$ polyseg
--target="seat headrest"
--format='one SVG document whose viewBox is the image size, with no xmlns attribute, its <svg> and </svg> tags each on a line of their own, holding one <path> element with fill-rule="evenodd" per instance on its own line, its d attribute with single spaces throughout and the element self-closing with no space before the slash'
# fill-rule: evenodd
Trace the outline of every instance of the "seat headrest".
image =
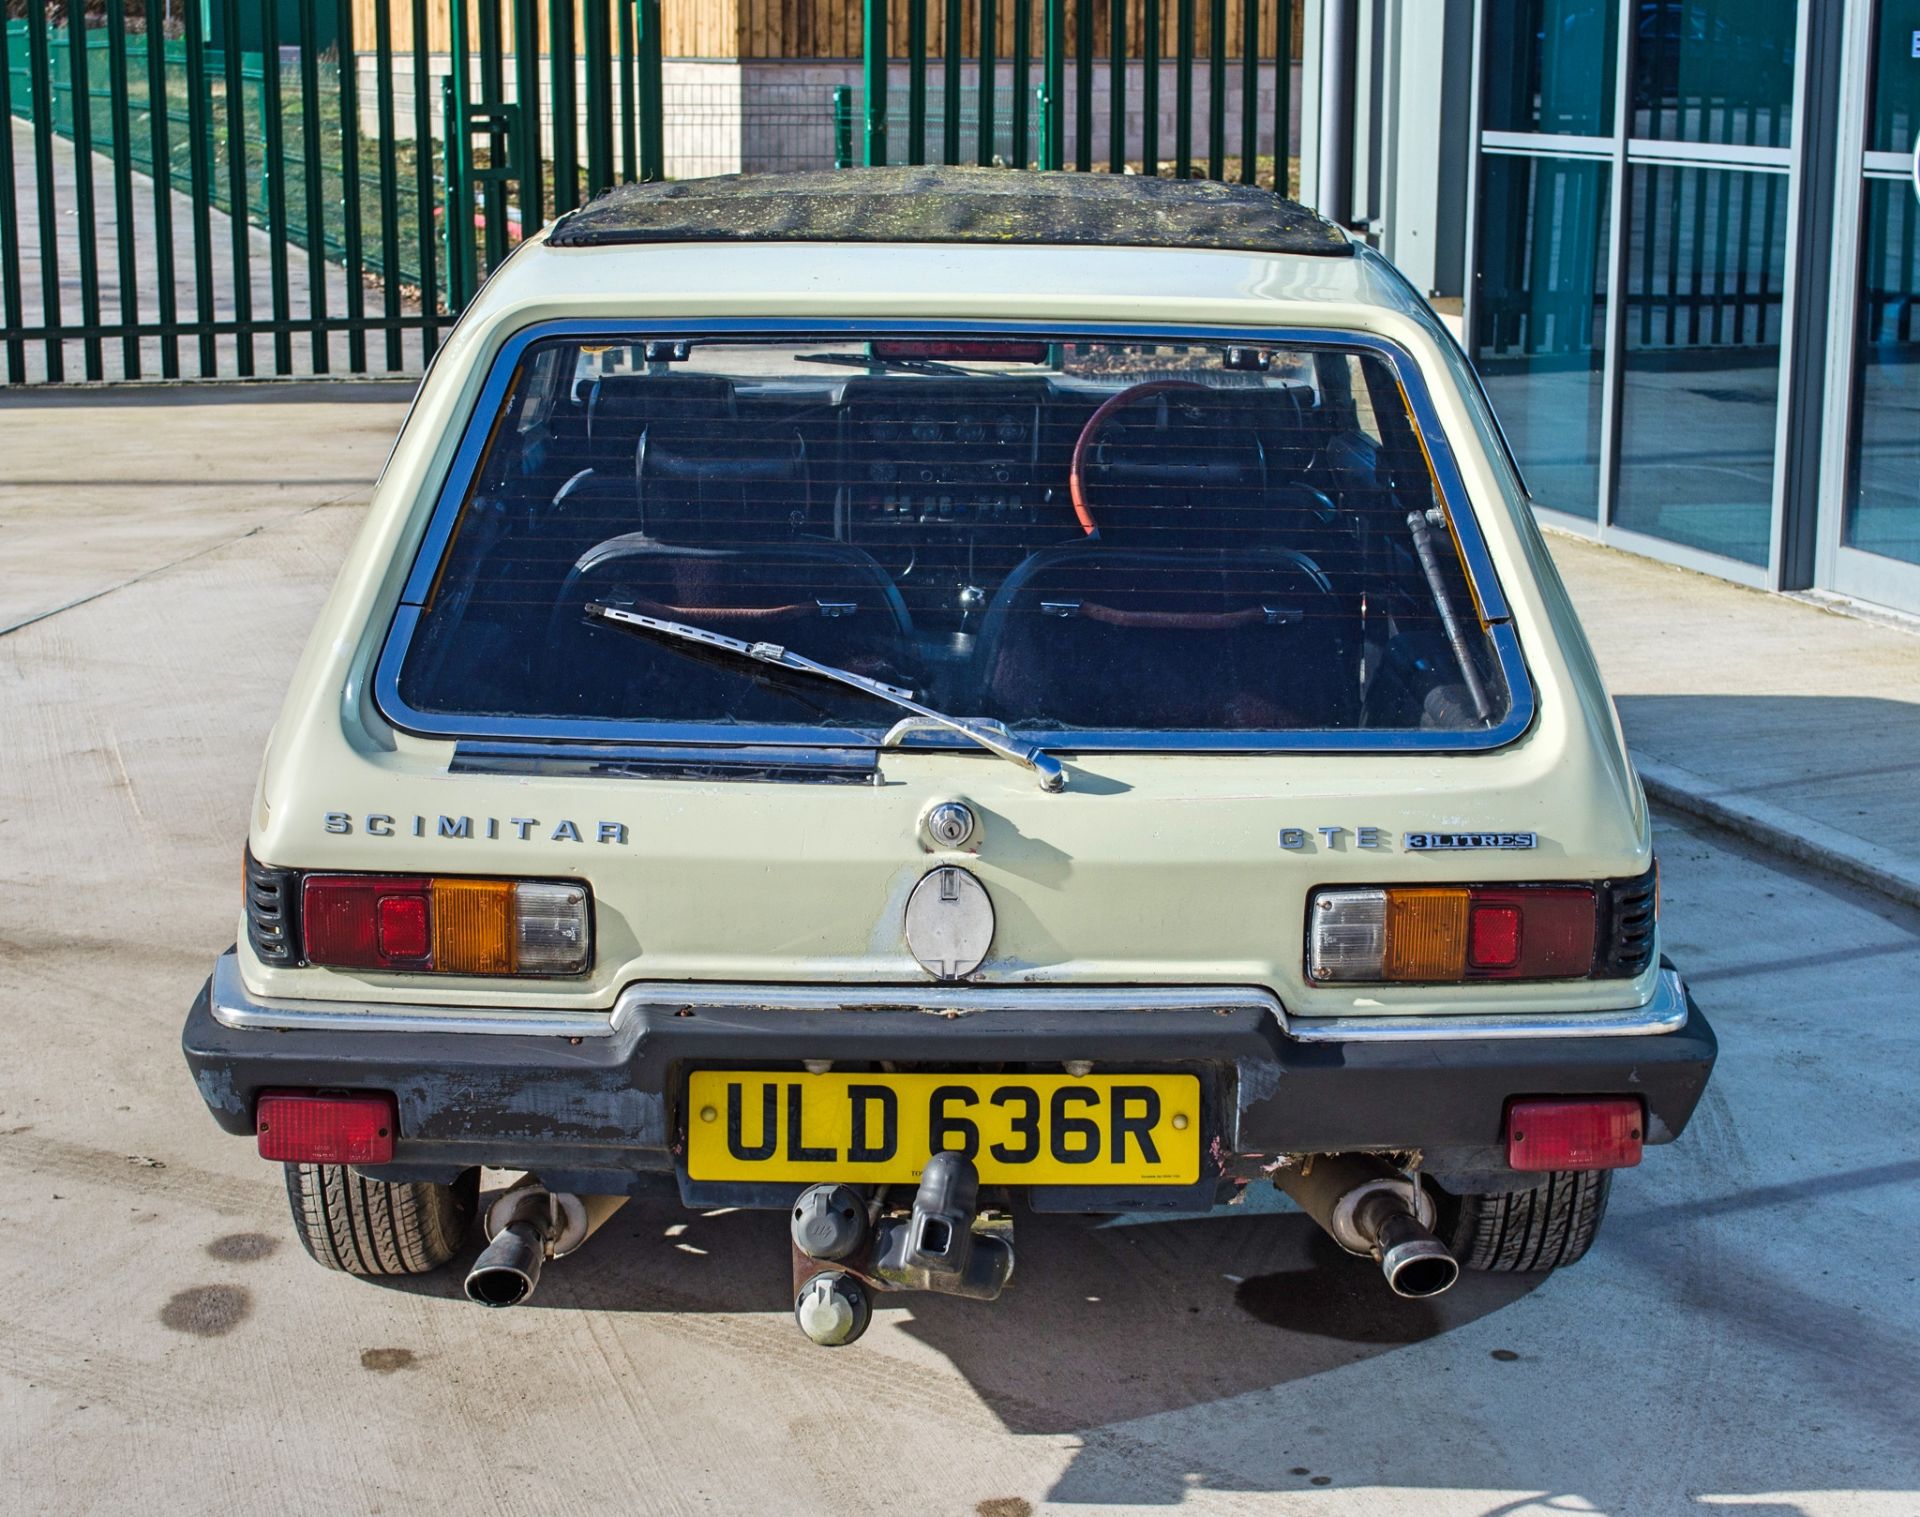
<svg viewBox="0 0 1920 1517">
<path fill-rule="evenodd" d="M 657 424 L 731 420 L 738 413 L 733 381 L 724 375 L 612 375 L 594 382 L 588 400 L 587 436 L 596 447 L 632 446 L 646 427 Z"/>
</svg>

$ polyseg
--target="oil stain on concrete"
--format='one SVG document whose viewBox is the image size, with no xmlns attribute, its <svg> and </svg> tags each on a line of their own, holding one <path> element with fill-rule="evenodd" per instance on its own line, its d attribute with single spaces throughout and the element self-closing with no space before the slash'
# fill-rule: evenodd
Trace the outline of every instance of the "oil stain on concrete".
<svg viewBox="0 0 1920 1517">
<path fill-rule="evenodd" d="M 411 1350 L 401 1347 L 367 1348 L 360 1354 L 360 1363 L 363 1369 L 380 1374 L 390 1374 L 413 1367 L 417 1358 Z"/>
<path fill-rule="evenodd" d="M 163 1325 L 175 1331 L 206 1338 L 224 1336 L 240 1325 L 251 1312 L 251 1295 L 245 1288 L 227 1285 L 202 1285 L 188 1288 L 175 1294 L 160 1311 L 160 1319 Z"/>
<path fill-rule="evenodd" d="M 279 1240 L 267 1234 L 256 1232 L 239 1232 L 221 1236 L 206 1245 L 205 1251 L 212 1259 L 232 1263 L 255 1262 L 269 1257 L 279 1247 Z"/>
</svg>

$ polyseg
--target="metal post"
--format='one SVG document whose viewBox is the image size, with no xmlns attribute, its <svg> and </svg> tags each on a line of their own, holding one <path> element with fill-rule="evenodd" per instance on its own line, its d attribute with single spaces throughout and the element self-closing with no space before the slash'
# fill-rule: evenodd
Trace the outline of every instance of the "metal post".
<svg viewBox="0 0 1920 1517">
<path fill-rule="evenodd" d="M 412 78 L 414 102 L 416 252 L 419 262 L 421 313 L 421 355 L 423 366 L 430 361 L 437 347 L 440 301 L 435 210 L 437 201 L 432 144 L 432 93 L 430 77 L 427 0 L 412 0 Z"/>
<path fill-rule="evenodd" d="M 212 194 L 210 97 L 205 69 L 206 48 L 201 7 L 189 4 L 184 11 L 188 94 L 189 178 L 193 210 L 193 253 L 200 376 L 209 378 L 217 372 L 212 265 L 211 198 Z M 44 264 L 51 278 L 52 262 L 47 258 Z M 43 219 L 43 231 L 50 229 L 50 223 Z"/>
<path fill-rule="evenodd" d="M 399 205 L 395 143 L 395 117 L 390 0 L 375 0 L 374 20 L 378 85 L 376 97 L 376 123 L 379 141 L 380 206 L 380 258 L 386 369 L 392 372 L 403 365 L 400 294 Z M 427 144 L 416 144 L 417 151 L 424 151 Z"/>
<path fill-rule="evenodd" d="M 1160 0 L 1143 0 L 1142 156 L 1142 174 L 1157 178 L 1159 171 L 1159 125 L 1161 46 L 1161 23 Z"/>
<path fill-rule="evenodd" d="M 122 328 L 122 374 L 128 379 L 138 378 L 141 371 L 138 283 L 134 240 L 131 121 L 128 72 L 128 43 L 124 0 L 119 4 L 110 4 L 106 10 L 109 71 L 110 115 L 113 146 L 114 196 L 116 219 L 116 267 L 120 321 Z M 0 193 L 12 194 L 10 178 Z"/>
<path fill-rule="evenodd" d="M 1217 181 L 1224 178 L 1226 60 L 1226 0 L 1211 0 L 1209 8 L 1208 60 L 1209 94 L 1208 178 Z"/>
<path fill-rule="evenodd" d="M 153 26 L 154 0 L 148 0 L 147 65 L 155 263 L 158 270 L 157 297 L 162 377 L 172 379 L 180 376 L 173 220 L 171 150 L 166 46 L 164 35 Z"/>
<path fill-rule="evenodd" d="M 367 369 L 365 314 L 365 271 L 360 163 L 361 137 L 358 121 L 358 64 L 352 36 L 354 15 L 351 0 L 336 0 L 336 77 L 341 148 L 341 199 L 343 207 L 343 240 L 346 272 L 345 285 L 349 370 L 362 373 Z M 278 68 L 276 59 L 268 61 L 268 68 Z M 496 0 L 483 0 L 490 6 Z"/>
<path fill-rule="evenodd" d="M 498 0 L 477 0 L 478 86 L 478 111 L 487 115 L 487 164 L 485 174 L 477 174 L 481 209 L 481 234 L 486 268 L 490 269 L 503 260 L 507 252 L 506 219 L 506 184 L 497 175 L 508 152 L 506 135 L 501 131 L 498 112 L 504 96 L 504 56 Z M 462 136 L 471 143 L 472 119 L 461 120 Z M 470 0 L 451 0 L 453 4 L 465 9 Z M 588 16 L 593 14 L 594 0 L 588 0 Z"/>
<path fill-rule="evenodd" d="M 1076 18 L 1075 63 L 1076 85 L 1075 162 L 1077 171 L 1090 172 L 1092 167 L 1094 16 L 1095 0 L 1078 0 Z"/>
<path fill-rule="evenodd" d="M 328 264 L 326 256 L 326 228 L 325 159 L 320 117 L 319 60 L 315 0 L 299 0 L 298 15 L 301 62 L 301 111 L 303 130 L 303 175 L 305 190 L 305 230 L 307 257 L 311 362 L 317 374 L 330 371 Z M 230 135 L 229 154 L 244 139 L 237 131 Z"/>
<path fill-rule="evenodd" d="M 619 87 L 621 111 L 620 152 L 622 182 L 634 182 L 638 177 L 637 91 L 636 87 L 637 51 L 635 6 L 615 0 L 618 15 Z M 528 231 L 523 223 L 523 237 Z"/>
<path fill-rule="evenodd" d="M 960 124 L 962 89 L 961 69 L 962 47 L 961 7 L 960 0 L 946 0 L 943 39 L 943 79 L 942 164 L 954 165 L 960 162 Z"/>
<path fill-rule="evenodd" d="M 584 43 L 585 100 L 587 123 L 587 198 L 600 194 L 613 183 L 612 77 L 612 34 L 608 6 L 618 0 L 584 0 Z M 491 5 L 495 0 L 482 0 L 483 5 Z"/>
<path fill-rule="evenodd" d="M 864 0 L 863 53 L 864 57 L 865 131 L 863 162 L 869 166 L 884 166 L 887 162 L 888 0 Z"/>
<path fill-rule="evenodd" d="M 1317 186 L 1317 209 L 1327 218 L 1344 226 L 1350 219 L 1352 167 L 1351 150 L 1352 110 L 1352 82 L 1354 23 L 1350 0 L 1324 0 L 1321 22 Z"/>
<path fill-rule="evenodd" d="M 1294 194 L 1290 181 L 1292 112 L 1292 0 L 1275 0 L 1275 113 L 1274 117 L 1275 191 L 1285 197 Z"/>
<path fill-rule="evenodd" d="M 1258 57 L 1259 49 L 1258 0 L 1242 0 L 1243 27 L 1242 34 L 1242 59 L 1241 164 L 1240 181 L 1244 184 L 1256 184 L 1258 113 Z"/>
<path fill-rule="evenodd" d="M 104 377 L 102 346 L 98 330 L 101 322 L 92 143 L 92 105 L 88 69 L 87 33 L 84 7 L 69 7 L 67 15 L 69 66 L 72 90 L 70 121 L 73 148 L 74 208 L 77 221 L 86 378 L 97 381 Z M 236 226 L 245 226 L 243 210 Z"/>
<path fill-rule="evenodd" d="M 516 195 L 522 238 L 530 236 L 546 222 L 544 158 L 541 129 L 541 80 L 538 11 L 538 0 L 514 0 L 512 26 L 518 138 L 513 148 L 517 172 Z"/>
<path fill-rule="evenodd" d="M 274 370 L 279 375 L 292 373 L 292 344 L 289 277 L 287 251 L 289 244 L 286 195 L 286 163 L 277 4 L 262 6 L 263 71 L 261 101 L 263 132 L 263 176 L 267 202 L 270 296 L 272 305 Z"/>
<path fill-rule="evenodd" d="M 1177 40 L 1176 85 L 1176 123 L 1175 176 L 1183 180 L 1192 177 L 1192 141 L 1195 11 L 1194 0 L 1178 0 L 1176 16 Z"/>
<path fill-rule="evenodd" d="M 472 293 L 474 249 L 471 185 L 471 140 L 466 121 L 471 92 L 470 20 L 466 0 L 459 0 L 450 8 L 449 73 L 443 78 L 445 182 L 444 203 L 448 305 L 456 312 L 464 308 Z"/>
<path fill-rule="evenodd" d="M 59 214 L 54 200 L 52 70 L 48 16 L 44 5 L 30 4 L 27 11 L 33 136 L 35 155 L 37 217 L 40 246 L 42 325 L 45 330 L 47 379 L 52 382 L 64 381 L 64 345 L 59 333 L 64 324 L 58 252 Z M 204 270 L 207 266 L 203 244 L 199 266 Z M 203 221 L 205 199 L 199 199 Z M 212 359 L 204 361 L 210 373 Z M 211 319 L 203 308 L 202 320 Z"/>
<path fill-rule="evenodd" d="M 977 86 L 978 100 L 976 117 L 977 133 L 977 162 L 982 166 L 992 166 L 995 158 L 995 92 L 997 69 L 997 18 L 995 0 L 977 0 L 980 30 Z"/>
<path fill-rule="evenodd" d="M 1064 118 L 1065 84 L 1066 0 L 1043 0 L 1045 7 L 1043 49 L 1043 106 L 1041 114 L 1041 144 L 1040 161 L 1042 169 L 1059 170 L 1064 164 L 1065 132 Z"/>
<path fill-rule="evenodd" d="M 660 0 L 636 0 L 638 73 L 640 126 L 640 178 L 648 183 L 665 180 L 663 61 Z"/>
<path fill-rule="evenodd" d="M 1012 62 L 1010 166 L 1024 170 L 1032 161 L 1030 150 L 1031 124 L 1031 0 L 1014 0 L 1013 9 L 1014 32 Z"/>
<path fill-rule="evenodd" d="M 908 0 L 908 147 L 907 160 L 910 165 L 923 165 L 926 160 L 927 56 L 927 0 Z"/>
<path fill-rule="evenodd" d="M 850 86 L 841 85 L 833 87 L 832 94 L 835 150 L 834 169 L 848 169 L 855 165 L 853 91 Z"/>
<path fill-rule="evenodd" d="M 239 47 L 239 12 L 236 0 L 226 0 L 224 14 L 228 45 L 224 50 L 225 134 L 227 147 L 229 228 L 232 254 L 231 290 L 235 316 L 236 372 L 244 378 L 254 374 L 250 253 L 250 216 L 248 204 L 248 140 L 245 114 L 243 56 Z M 323 279 L 325 265 L 320 261 Z"/>
<path fill-rule="evenodd" d="M 1127 56 L 1126 33 L 1127 0 L 1109 0 L 1109 171 L 1117 174 L 1125 171 L 1127 138 L 1125 113 Z"/>
<path fill-rule="evenodd" d="M 574 25 L 575 13 L 574 0 L 548 0 L 548 35 L 553 171 L 553 210 L 557 217 L 579 205 L 578 102 Z"/>
<path fill-rule="evenodd" d="M 7 131 L 0 138 L 0 298 L 3 302 L 8 383 L 26 383 L 25 343 L 19 334 L 25 324 L 13 148 L 13 111 L 9 28 L 4 18 L 0 18 L 0 122 L 7 123 Z"/>
</svg>

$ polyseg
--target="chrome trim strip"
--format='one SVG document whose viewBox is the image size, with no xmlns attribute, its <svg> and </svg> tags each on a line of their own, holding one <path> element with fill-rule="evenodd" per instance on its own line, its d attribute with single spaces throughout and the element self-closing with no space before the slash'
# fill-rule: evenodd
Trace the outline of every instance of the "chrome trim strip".
<svg viewBox="0 0 1920 1517">
<path fill-rule="evenodd" d="M 1284 1025 L 1285 1015 L 1278 998 L 1260 988 L 1239 986 L 1193 987 L 947 986 L 932 982 L 900 985 L 721 984 L 678 982 L 639 982 L 626 988 L 612 1013 L 616 1026 L 640 1007 L 813 1011 L 910 1010 L 935 1015 L 999 1010 L 1097 1012 L 1253 1010 L 1269 1014 Z"/>
<path fill-rule="evenodd" d="M 837 337 L 965 335 L 978 332 L 1059 339 L 1102 338 L 1243 342 L 1374 353 L 1394 369 L 1427 444 L 1442 503 L 1449 513 L 1509 696 L 1509 709 L 1498 725 L 1480 730 L 1147 731 L 1020 729 L 1019 738 L 1062 753 L 1143 752 L 1220 753 L 1479 752 L 1506 746 L 1531 728 L 1536 697 L 1490 554 L 1418 365 L 1400 344 L 1370 333 L 1314 328 L 1072 322 L 730 317 L 639 322 L 629 319 L 549 321 L 530 325 L 505 340 L 495 356 L 427 524 L 372 672 L 374 702 L 385 719 L 400 730 L 433 739 L 516 739 L 701 745 L 749 742 L 763 748 L 863 747 L 877 743 L 878 732 L 842 728 L 703 725 L 423 712 L 406 701 L 399 687 L 400 668 L 520 357 L 537 340 L 572 337 L 692 336 L 832 339 Z"/>
<path fill-rule="evenodd" d="M 611 1037 L 616 1030 L 615 1018 L 604 1011 L 565 1012 L 557 1010 L 434 1006 L 382 1003 L 269 1000 L 255 999 L 242 983 L 234 951 L 222 954 L 213 971 L 210 1007 L 214 1020 L 229 1028 L 270 1031 L 311 1031 L 473 1033 L 519 1036 Z"/>
<path fill-rule="evenodd" d="M 1419 1042 L 1548 1038 L 1574 1036 L 1615 1037 L 1657 1035 L 1678 1031 L 1689 1018 L 1683 981 L 1675 970 L 1661 971 L 1652 998 L 1642 1007 L 1627 1010 L 1528 1014 L 1479 1014 L 1468 1016 L 1417 1016 L 1288 1018 L 1287 1035 L 1299 1042 Z"/>
<path fill-rule="evenodd" d="M 235 954 L 230 950 L 216 961 L 210 1006 L 215 1020 L 232 1029 L 285 1031 L 430 1032 L 602 1038 L 618 1034 L 643 1008 L 809 1011 L 913 1010 L 933 1016 L 991 1011 L 1123 1012 L 1252 1010 L 1271 1015 L 1290 1039 L 1299 1042 L 1440 1042 L 1580 1036 L 1642 1036 L 1677 1031 L 1688 1019 L 1684 985 L 1676 971 L 1662 970 L 1647 1005 L 1633 1009 L 1589 1012 L 1310 1018 L 1290 1017 L 1273 994 L 1259 987 L 1068 987 L 1060 986 L 946 987 L 930 984 L 860 986 L 639 982 L 624 989 L 611 1012 L 440 1007 L 384 1003 L 260 1000 L 250 996 L 241 979 Z"/>
</svg>

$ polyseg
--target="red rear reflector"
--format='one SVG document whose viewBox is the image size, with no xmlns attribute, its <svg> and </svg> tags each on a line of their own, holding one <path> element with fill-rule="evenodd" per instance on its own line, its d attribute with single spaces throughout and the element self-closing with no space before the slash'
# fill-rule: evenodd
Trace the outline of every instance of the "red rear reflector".
<svg viewBox="0 0 1920 1517">
<path fill-rule="evenodd" d="M 1517 967 L 1520 958 L 1521 916 L 1518 906 L 1495 905 L 1476 902 L 1472 907 L 1469 922 L 1468 967 L 1477 970 L 1508 970 Z"/>
<path fill-rule="evenodd" d="M 1637 1166 L 1642 1154 L 1644 1119 L 1640 1100 L 1632 1098 L 1514 1100 L 1508 1108 L 1506 1129 L 1509 1165 L 1516 1171 L 1588 1170 Z"/>
<path fill-rule="evenodd" d="M 387 960 L 424 958 L 431 948 L 427 901 L 422 895 L 382 895 L 376 902 L 376 944 L 379 954 Z"/>
<path fill-rule="evenodd" d="M 973 340 L 895 340 L 873 340 L 870 350 L 875 358 L 936 359 L 983 362 L 1043 363 L 1048 357 L 1048 344 L 1044 342 Z"/>
<path fill-rule="evenodd" d="M 256 1106 L 256 1131 L 260 1157 L 285 1162 L 365 1164 L 385 1164 L 393 1158 L 397 1121 L 395 1098 L 391 1094 L 327 1095 L 293 1091 L 263 1091 Z"/>
</svg>

